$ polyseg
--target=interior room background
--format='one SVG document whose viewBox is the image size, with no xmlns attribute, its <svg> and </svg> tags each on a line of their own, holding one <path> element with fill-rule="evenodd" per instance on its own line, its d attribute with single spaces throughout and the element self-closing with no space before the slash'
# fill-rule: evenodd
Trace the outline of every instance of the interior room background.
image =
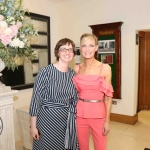
<svg viewBox="0 0 150 150">
<path fill-rule="evenodd" d="M 117 22 L 121 21 L 124 22 L 121 28 L 121 61 L 122 69 L 121 89 L 122 100 L 113 99 L 118 103 L 112 106 L 112 113 L 130 116 L 136 115 L 137 101 L 138 69 L 138 45 L 136 45 L 135 38 L 136 32 L 140 30 L 145 30 L 150 28 L 150 10 L 149 8 L 150 4 L 150 0 L 131 0 L 112 0 L 114 1 L 106 0 L 74 0 L 62 1 L 61 3 L 57 3 L 57 0 L 24 0 L 24 8 L 28 8 L 30 12 L 31 12 L 43 15 L 50 16 L 51 46 L 51 60 L 52 64 L 55 60 L 54 53 L 54 47 L 57 41 L 64 37 L 69 38 L 73 40 L 78 47 L 79 45 L 79 39 L 82 34 L 88 32 L 93 33 L 89 25 L 101 24 L 106 23 Z M 30 104 L 31 97 L 32 93 L 32 88 L 28 89 L 20 90 L 18 94 L 14 98 L 14 111 L 15 133 L 15 139 L 16 141 L 20 140 L 20 136 L 17 116 L 16 109 Z M 73 67 L 75 63 L 74 59 L 71 64 L 71 67 Z"/>
</svg>

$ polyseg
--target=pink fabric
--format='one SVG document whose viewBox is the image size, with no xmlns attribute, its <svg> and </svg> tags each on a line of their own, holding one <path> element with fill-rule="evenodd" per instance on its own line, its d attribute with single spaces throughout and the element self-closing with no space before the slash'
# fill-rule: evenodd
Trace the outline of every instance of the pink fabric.
<svg viewBox="0 0 150 150">
<path fill-rule="evenodd" d="M 83 99 L 93 100 L 94 99 L 99 100 L 103 100 L 104 96 L 105 95 L 111 97 L 113 96 L 113 90 L 112 85 L 110 85 L 106 82 L 102 76 L 98 75 L 88 75 L 76 74 L 78 75 L 74 76 L 73 81 L 79 93 L 79 97 Z M 97 103 L 83 102 L 79 100 L 77 104 L 77 115 L 78 117 L 89 118 L 105 118 L 105 105 L 103 102 Z"/>
<path fill-rule="evenodd" d="M 79 117 L 78 116 L 76 120 L 77 126 L 77 133 L 79 145 L 80 150 L 89 150 L 89 142 L 90 130 L 91 130 L 94 143 L 94 149 L 97 150 L 106 150 L 106 136 L 104 136 L 102 135 L 102 131 L 105 119 L 84 119 Z"/>
</svg>

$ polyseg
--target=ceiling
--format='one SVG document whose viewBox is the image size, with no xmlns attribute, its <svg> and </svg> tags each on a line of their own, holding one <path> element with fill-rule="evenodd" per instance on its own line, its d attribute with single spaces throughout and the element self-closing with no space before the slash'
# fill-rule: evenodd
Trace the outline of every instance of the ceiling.
<svg viewBox="0 0 150 150">
<path fill-rule="evenodd" d="M 67 2 L 68 1 L 68 2 L 73 0 L 48 0 L 46 0 L 51 2 L 58 3 Z"/>
</svg>

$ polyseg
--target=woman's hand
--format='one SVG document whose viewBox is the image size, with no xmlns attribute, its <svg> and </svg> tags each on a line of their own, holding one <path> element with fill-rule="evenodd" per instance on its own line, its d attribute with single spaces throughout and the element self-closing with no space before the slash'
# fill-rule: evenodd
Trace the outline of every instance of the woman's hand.
<svg viewBox="0 0 150 150">
<path fill-rule="evenodd" d="M 105 122 L 103 128 L 103 136 L 105 136 L 109 133 L 110 129 L 110 122 Z"/>
<path fill-rule="evenodd" d="M 34 140 L 39 140 L 40 136 L 37 128 L 36 127 L 32 127 L 32 125 L 30 129 L 30 134 Z"/>
</svg>

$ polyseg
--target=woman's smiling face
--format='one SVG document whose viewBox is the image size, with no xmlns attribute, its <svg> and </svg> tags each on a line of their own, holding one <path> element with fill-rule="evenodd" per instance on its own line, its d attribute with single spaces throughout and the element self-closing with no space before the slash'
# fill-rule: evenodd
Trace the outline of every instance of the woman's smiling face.
<svg viewBox="0 0 150 150">
<path fill-rule="evenodd" d="M 60 47 L 59 50 L 58 54 L 59 58 L 59 61 L 69 63 L 73 58 L 74 57 L 73 48 L 71 44 L 69 45 L 68 46 L 68 42 L 67 44 Z"/>
<path fill-rule="evenodd" d="M 80 49 L 82 54 L 84 58 L 93 58 L 96 51 L 97 51 L 98 47 L 98 45 L 96 45 L 95 40 L 90 38 L 91 39 L 83 39 L 81 42 Z"/>
</svg>

